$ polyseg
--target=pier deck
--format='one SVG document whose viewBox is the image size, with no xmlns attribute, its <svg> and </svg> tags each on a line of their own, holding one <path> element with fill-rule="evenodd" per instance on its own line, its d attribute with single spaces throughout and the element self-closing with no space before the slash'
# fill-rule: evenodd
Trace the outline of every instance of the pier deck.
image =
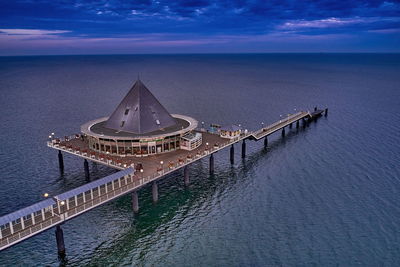
<svg viewBox="0 0 400 267">
<path fill-rule="evenodd" d="M 253 132 L 244 133 L 235 139 L 223 138 L 216 134 L 203 132 L 203 144 L 192 151 L 178 150 L 169 153 L 138 157 L 132 156 L 120 157 L 96 153 L 92 154 L 84 151 L 88 151 L 88 144 L 80 138 L 69 138 L 58 144 L 51 142 L 46 143 L 49 147 L 121 170 L 109 176 L 94 181 L 72 190 L 45 200 L 28 207 L 0 217 L 0 250 L 7 248 L 39 233 L 64 222 L 91 209 L 125 194 L 135 191 L 147 184 L 155 181 L 172 172 L 210 155 L 231 145 L 246 139 L 259 140 L 302 119 L 311 119 L 315 116 L 320 116 L 323 111 L 314 111 L 313 113 L 307 112 L 299 112 L 277 122 Z M 143 172 L 135 172 L 131 165 L 136 166 L 140 162 L 143 167 Z"/>
<path fill-rule="evenodd" d="M 199 147 L 191 151 L 180 149 L 162 154 L 142 156 L 126 156 L 122 158 L 118 156 L 109 155 L 102 153 L 96 153 L 92 155 L 81 151 L 88 150 L 88 146 L 87 142 L 83 141 L 79 138 L 72 138 L 66 142 L 62 142 L 62 145 L 56 145 L 49 142 L 48 146 L 74 155 L 79 156 L 98 163 L 106 165 L 110 167 L 122 170 L 131 165 L 137 166 L 138 163 L 142 164 L 143 168 L 143 173 L 140 175 L 144 177 L 153 176 L 160 171 L 160 167 L 165 172 L 169 170 L 170 168 L 182 165 L 182 162 L 186 162 L 187 160 L 196 159 L 203 155 L 207 155 L 211 148 L 216 149 L 228 144 L 230 140 L 229 139 L 220 137 L 219 135 L 206 132 L 202 132 L 203 136 L 203 142 Z M 161 165 L 160 161 L 163 161 L 163 165 Z M 206 143 L 210 144 L 207 147 Z"/>
</svg>

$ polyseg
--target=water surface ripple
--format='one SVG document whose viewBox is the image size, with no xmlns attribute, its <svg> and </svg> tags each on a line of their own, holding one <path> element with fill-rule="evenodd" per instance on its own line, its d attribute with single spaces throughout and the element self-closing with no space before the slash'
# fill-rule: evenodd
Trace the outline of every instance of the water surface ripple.
<svg viewBox="0 0 400 267">
<path fill-rule="evenodd" d="M 229 164 L 229 150 L 218 152 L 215 159 L 215 176 L 209 176 L 207 159 L 190 165 L 191 185 L 185 189 L 182 172 L 175 172 L 162 181 L 159 188 L 160 197 L 158 205 L 151 204 L 151 187 L 139 191 L 140 211 L 138 217 L 132 214 L 129 195 L 122 197 L 68 222 L 63 226 L 67 251 L 67 266 L 361 266 L 400 266 L 400 209 L 398 204 L 400 200 L 400 115 L 400 56 L 380 54 L 280 54 L 260 55 L 80 56 L 52 57 L 0 57 L 0 122 L 2 126 L 0 157 L 0 216 L 40 200 L 43 192 L 56 194 L 85 184 L 83 160 L 65 155 L 65 175 L 59 176 L 56 152 L 45 147 L 46 138 L 51 131 L 59 135 L 78 132 L 80 125 L 89 120 L 109 114 L 130 87 L 139 73 L 143 81 L 171 112 L 186 114 L 202 121 L 224 124 L 239 123 L 250 129 L 256 129 L 263 122 L 268 124 L 297 109 L 311 109 L 316 105 L 329 107 L 329 116 L 322 118 L 308 127 L 289 130 L 283 140 L 278 133 L 270 139 L 268 150 L 264 150 L 261 142 L 247 142 L 247 159 L 240 160 L 240 145 L 236 146 L 236 160 L 234 165 Z M 53 228 L 0 253 L 0 266 L 59 266 Z M 91 165 L 91 179 L 97 179 L 114 172 L 107 167 Z"/>
</svg>

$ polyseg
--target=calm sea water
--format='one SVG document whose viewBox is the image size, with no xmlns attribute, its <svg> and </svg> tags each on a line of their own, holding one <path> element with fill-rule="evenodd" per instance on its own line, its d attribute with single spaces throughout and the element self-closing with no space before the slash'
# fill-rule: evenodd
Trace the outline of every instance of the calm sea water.
<svg viewBox="0 0 400 267">
<path fill-rule="evenodd" d="M 229 150 L 216 153 L 216 175 L 209 177 L 207 160 L 194 163 L 190 169 L 191 186 L 184 188 L 182 172 L 177 172 L 164 179 L 159 188 L 160 197 L 158 205 L 151 204 L 151 187 L 139 191 L 140 216 L 133 216 L 129 196 L 122 197 L 63 224 L 67 253 L 67 266 L 354 266 L 400 266 L 400 55 L 368 54 L 269 54 L 263 55 L 107 56 L 23 57 L 0 57 L 0 216 L 42 199 L 43 192 L 55 194 L 86 184 L 82 159 L 65 155 L 65 175 L 60 177 L 56 152 L 44 145 L 50 132 L 60 135 L 78 133 L 81 125 L 91 119 L 109 115 L 129 89 L 139 74 L 141 79 L 160 100 L 170 112 L 187 114 L 207 123 L 231 124 L 239 123 L 251 130 L 275 121 L 282 115 L 302 109 L 311 109 L 315 106 L 329 107 L 329 115 L 303 129 L 289 131 L 283 140 L 278 133 L 271 139 L 269 149 L 264 150 L 261 142 L 248 142 L 248 156 L 243 162 L 240 158 L 240 146 L 236 146 L 236 162 L 232 167 L 229 162 Z M 0 266 L 59 266 L 53 228 L 0 253 Z M 101 166 L 91 166 L 92 180 L 110 174 L 114 170 Z"/>
</svg>

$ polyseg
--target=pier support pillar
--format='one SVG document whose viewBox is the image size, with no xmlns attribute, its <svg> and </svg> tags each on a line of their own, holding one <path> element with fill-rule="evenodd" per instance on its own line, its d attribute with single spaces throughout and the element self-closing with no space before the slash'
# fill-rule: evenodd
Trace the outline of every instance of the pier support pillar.
<svg viewBox="0 0 400 267">
<path fill-rule="evenodd" d="M 296 128 L 299 128 L 299 120 L 297 120 L 296 123 Z"/>
<path fill-rule="evenodd" d="M 282 134 L 281 134 L 283 138 L 285 135 L 285 127 L 283 127 L 282 130 Z"/>
<path fill-rule="evenodd" d="M 307 127 L 306 126 L 306 121 L 303 117 L 302 122 L 303 128 Z"/>
<path fill-rule="evenodd" d="M 292 123 L 290 123 L 289 126 L 290 129 L 292 129 Z"/>
<path fill-rule="evenodd" d="M 213 175 L 214 173 L 214 157 L 212 153 L 210 156 L 210 162 L 209 169 L 210 175 Z"/>
<path fill-rule="evenodd" d="M 139 207 L 138 194 L 136 190 L 131 193 L 132 201 L 132 208 L 134 213 L 138 213 L 139 211 Z"/>
<path fill-rule="evenodd" d="M 232 143 L 230 150 L 230 163 L 233 164 L 234 164 L 234 146 Z"/>
<path fill-rule="evenodd" d="M 185 186 L 188 186 L 190 182 L 189 175 L 189 168 L 187 164 L 184 168 L 184 182 Z"/>
<path fill-rule="evenodd" d="M 63 155 L 62 154 L 60 149 L 58 153 L 59 168 L 61 173 L 65 172 L 64 171 Z"/>
<path fill-rule="evenodd" d="M 84 167 L 85 175 L 86 179 L 89 179 L 90 177 L 89 169 L 89 165 L 87 159 L 84 159 Z"/>
<path fill-rule="evenodd" d="M 317 106 L 315 106 L 314 109 L 314 111 L 317 111 Z"/>
<path fill-rule="evenodd" d="M 266 135 L 264 138 L 264 148 L 267 148 L 268 146 L 268 138 Z"/>
<path fill-rule="evenodd" d="M 153 203 L 157 203 L 158 201 L 158 185 L 156 181 L 154 181 L 152 185 L 152 197 Z"/>
<path fill-rule="evenodd" d="M 245 158 L 246 154 L 246 146 L 245 139 L 243 139 L 242 146 L 242 158 Z"/>
<path fill-rule="evenodd" d="M 326 113 L 323 115 L 327 116 L 328 114 L 328 108 L 326 108 L 324 113 Z"/>
<path fill-rule="evenodd" d="M 62 258 L 65 256 L 65 248 L 64 241 L 63 230 L 62 230 L 60 225 L 57 225 L 56 228 L 55 232 L 56 238 L 57 247 L 59 256 Z"/>
</svg>

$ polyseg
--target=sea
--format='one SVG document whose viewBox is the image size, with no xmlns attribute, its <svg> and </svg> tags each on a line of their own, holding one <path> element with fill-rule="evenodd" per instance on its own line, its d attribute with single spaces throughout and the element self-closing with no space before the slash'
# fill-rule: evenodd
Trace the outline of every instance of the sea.
<svg viewBox="0 0 400 267">
<path fill-rule="evenodd" d="M 139 190 L 140 214 L 133 215 L 130 196 L 126 195 L 94 209 L 63 224 L 66 252 L 66 259 L 58 259 L 54 228 L 0 252 L 0 266 L 400 266 L 400 54 L 316 54 L 219 54 L 163 55 L 38 56 L 0 57 L 0 217 L 42 200 L 45 192 L 54 195 L 86 184 L 83 159 L 64 154 L 65 173 L 60 175 L 56 151 L 47 147 L 46 142 L 50 133 L 61 136 L 79 133 L 81 125 L 90 120 L 109 115 L 139 77 L 170 113 L 184 114 L 196 118 L 200 123 L 225 125 L 239 124 L 250 132 L 301 110 L 329 109 L 328 116 L 323 116 L 306 127 L 287 129 L 285 137 L 279 132 L 271 136 L 266 150 L 261 142 L 248 141 L 246 159 L 241 159 L 241 144 L 235 145 L 235 163 L 231 166 L 228 148 L 215 154 L 215 174 L 209 175 L 208 158 L 190 165 L 190 185 L 185 188 L 182 170 L 169 175 L 159 183 L 159 203 L 152 204 L 150 186 Z M 107 166 L 89 164 L 92 181 L 116 172 Z"/>
</svg>

